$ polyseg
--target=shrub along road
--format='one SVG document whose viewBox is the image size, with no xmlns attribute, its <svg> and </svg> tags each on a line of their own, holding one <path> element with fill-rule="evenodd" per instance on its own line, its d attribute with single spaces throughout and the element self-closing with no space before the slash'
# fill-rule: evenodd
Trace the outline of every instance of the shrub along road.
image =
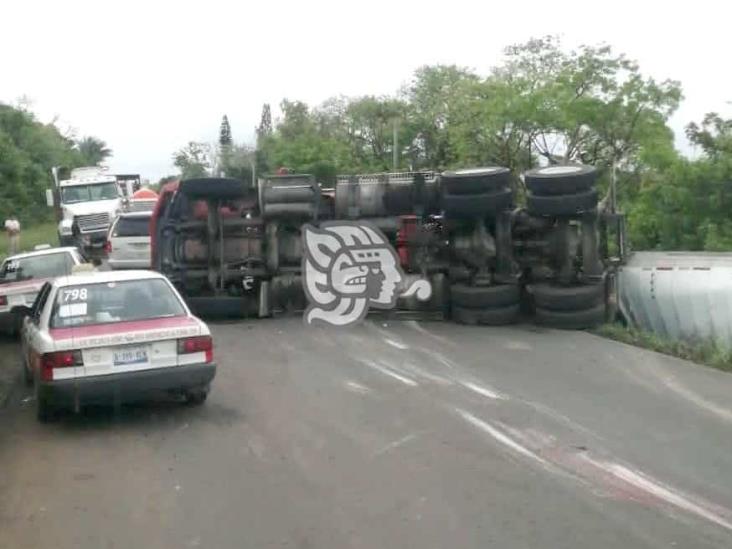
<svg viewBox="0 0 732 549">
<path fill-rule="evenodd" d="M 35 547 L 311 547 L 316 548 L 443 547 L 729 547 L 732 543 L 732 412 L 732 378 L 727 374 L 581 332 L 559 332 L 526 326 L 483 329 L 444 323 L 385 322 L 371 320 L 358 328 L 339 330 L 306 328 L 298 318 L 213 325 L 219 373 L 207 403 L 198 409 L 170 401 L 124 407 L 118 415 L 105 408 L 64 415 L 48 426 L 36 423 L 29 389 L 19 388 L 2 412 L 0 436 L 0 547 Z"/>
</svg>

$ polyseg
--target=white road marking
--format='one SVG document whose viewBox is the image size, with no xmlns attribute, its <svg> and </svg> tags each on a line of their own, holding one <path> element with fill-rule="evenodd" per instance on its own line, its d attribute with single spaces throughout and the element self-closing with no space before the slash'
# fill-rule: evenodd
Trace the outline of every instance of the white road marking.
<svg viewBox="0 0 732 549">
<path fill-rule="evenodd" d="M 439 353 L 431 353 L 427 353 L 430 357 L 434 358 L 443 365 L 450 369 L 455 369 L 456 367 L 455 363 L 454 363 L 444 356 Z"/>
<path fill-rule="evenodd" d="M 547 461 L 513 439 L 494 426 L 464 410 L 456 408 L 457 413 L 466 421 L 488 434 L 497 441 L 507 447 L 519 454 L 546 466 L 550 465 Z"/>
<path fill-rule="evenodd" d="M 531 447 L 538 448 L 544 448 L 552 446 L 556 444 L 556 439 L 554 436 L 532 429 L 526 429 L 525 431 L 505 426 L 506 431 L 517 439 Z"/>
<path fill-rule="evenodd" d="M 520 341 L 515 340 L 511 340 L 504 343 L 504 348 L 508 350 L 515 350 L 530 351 L 534 348 L 530 344 Z"/>
<path fill-rule="evenodd" d="M 413 363 L 408 362 L 403 364 L 403 368 L 415 374 L 435 383 L 446 385 L 450 385 L 454 383 L 450 380 L 441 376 L 429 372 Z"/>
<path fill-rule="evenodd" d="M 418 386 L 418 383 L 412 379 L 397 373 L 390 369 L 382 365 L 372 361 L 366 360 L 362 360 L 362 363 L 382 373 L 383 374 L 393 378 L 409 386 Z"/>
<path fill-rule="evenodd" d="M 425 328 L 418 322 L 414 320 L 409 320 L 404 323 L 416 331 L 433 339 L 443 344 L 447 344 L 455 347 L 455 343 L 447 338 L 433 333 Z"/>
<path fill-rule="evenodd" d="M 666 386 L 683 398 L 710 413 L 719 417 L 719 418 L 728 422 L 732 422 L 732 411 L 715 403 L 709 401 L 681 384 L 672 376 L 664 375 L 654 371 L 654 374 L 658 375 Z"/>
<path fill-rule="evenodd" d="M 351 380 L 347 380 L 344 384 L 347 389 L 353 392 L 361 394 L 367 394 L 371 392 L 371 389 L 357 382 Z"/>
<path fill-rule="evenodd" d="M 399 447 L 416 438 L 417 438 L 418 434 L 416 433 L 411 433 L 393 442 L 388 444 L 382 448 L 372 454 L 372 457 L 376 457 L 391 451 Z"/>
<path fill-rule="evenodd" d="M 498 400 L 504 400 L 508 398 L 497 391 L 471 382 L 461 381 L 460 384 L 476 393 L 491 399 Z"/>
<path fill-rule="evenodd" d="M 389 338 L 384 338 L 384 341 L 391 346 L 401 350 L 405 350 L 409 349 L 409 346 L 401 342 L 399 342 Z"/>
<path fill-rule="evenodd" d="M 540 403 L 522 399 L 521 402 L 533 408 L 538 412 L 543 414 L 569 427 L 592 437 L 598 440 L 602 440 L 602 437 L 565 415 L 560 413 L 553 409 Z"/>
<path fill-rule="evenodd" d="M 581 457 L 597 467 L 611 474 L 617 478 L 653 496 L 679 508 L 703 518 L 727 529 L 732 531 L 732 523 L 723 517 L 692 500 L 690 496 L 673 490 L 642 474 L 617 463 L 595 460 L 582 453 Z"/>
</svg>

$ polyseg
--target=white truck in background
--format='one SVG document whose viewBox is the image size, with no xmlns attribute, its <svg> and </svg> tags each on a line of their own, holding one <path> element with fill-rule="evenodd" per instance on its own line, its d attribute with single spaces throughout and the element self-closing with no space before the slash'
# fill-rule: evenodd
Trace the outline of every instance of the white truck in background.
<svg viewBox="0 0 732 549">
<path fill-rule="evenodd" d="M 58 228 L 59 245 L 64 246 L 76 246 L 88 257 L 103 256 L 107 233 L 112 222 L 122 209 L 123 199 L 116 176 L 108 173 L 106 168 L 97 166 L 72 169 L 68 179 L 59 180 L 57 168 L 52 169 L 56 189 L 47 191 L 47 202 L 49 206 L 56 207 L 59 219 Z"/>
</svg>

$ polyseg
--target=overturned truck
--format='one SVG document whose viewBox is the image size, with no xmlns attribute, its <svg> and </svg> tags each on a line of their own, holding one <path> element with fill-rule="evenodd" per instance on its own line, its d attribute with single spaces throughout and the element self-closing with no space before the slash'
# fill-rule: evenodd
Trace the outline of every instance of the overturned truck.
<svg viewBox="0 0 732 549">
<path fill-rule="evenodd" d="M 574 165 L 537 168 L 517 178 L 507 168 L 489 167 L 443 172 L 419 172 L 342 176 L 331 187 L 323 187 L 310 175 L 295 174 L 266 177 L 252 187 L 233 179 L 207 178 L 168 183 L 162 190 L 152 218 L 152 266 L 172 280 L 195 312 L 202 316 L 267 316 L 289 311 L 302 311 L 307 304 L 303 288 L 301 226 L 333 220 L 366 220 L 381 229 L 395 249 L 407 278 L 429 278 L 434 292 L 426 303 L 412 297 L 399 300 L 395 314 L 449 319 L 468 324 L 502 325 L 528 317 L 543 325 L 562 328 L 588 328 L 607 319 L 614 268 L 623 258 L 622 217 L 600 203 L 595 186 L 597 175 L 593 167 Z"/>
</svg>

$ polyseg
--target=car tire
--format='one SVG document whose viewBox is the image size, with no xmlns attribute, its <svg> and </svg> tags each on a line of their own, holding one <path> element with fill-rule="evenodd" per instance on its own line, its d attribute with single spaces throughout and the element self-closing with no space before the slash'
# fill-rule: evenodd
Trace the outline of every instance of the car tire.
<svg viewBox="0 0 732 549">
<path fill-rule="evenodd" d="M 36 409 L 36 417 L 39 422 L 46 423 L 52 420 L 55 416 L 55 410 L 47 399 L 41 396 L 38 388 L 38 384 L 36 383 L 35 391 Z"/>
<path fill-rule="evenodd" d="M 489 325 L 494 326 L 511 324 L 517 322 L 520 312 L 520 308 L 518 304 L 488 309 L 472 309 L 456 306 L 452 306 L 452 319 L 458 323 L 470 325 Z"/>
<path fill-rule="evenodd" d="M 25 384 L 29 387 L 33 385 L 33 373 L 28 366 L 25 357 L 21 357 L 21 365 L 23 372 L 23 377 Z"/>
<path fill-rule="evenodd" d="M 201 389 L 190 390 L 185 393 L 185 398 L 186 404 L 193 406 L 197 406 L 201 405 L 207 400 L 208 390 L 204 388 L 199 388 Z"/>
<path fill-rule="evenodd" d="M 524 175 L 524 180 L 527 187 L 534 195 L 546 196 L 575 194 L 590 190 L 595 184 L 597 176 L 595 168 L 583 165 L 571 165 L 567 166 L 548 166 L 527 171 Z"/>
<path fill-rule="evenodd" d="M 467 267 L 460 265 L 451 265 L 448 269 L 447 275 L 450 282 L 455 283 L 468 280 L 470 277 L 470 271 Z"/>
<path fill-rule="evenodd" d="M 194 198 L 218 198 L 222 199 L 243 197 L 247 194 L 247 190 L 243 181 L 231 178 L 195 178 L 182 181 L 179 188 L 181 192 L 187 196 Z"/>
<path fill-rule="evenodd" d="M 586 211 L 590 211 L 597 207 L 598 199 L 598 192 L 593 189 L 582 193 L 574 194 L 544 196 L 528 193 L 527 200 L 527 209 L 530 214 L 541 216 L 553 216 L 576 215 Z"/>
<path fill-rule="evenodd" d="M 592 308 L 605 300 L 605 284 L 595 284 L 568 286 L 563 286 L 547 283 L 529 284 L 527 288 L 533 296 L 536 307 L 543 309 L 555 311 L 574 311 Z"/>
<path fill-rule="evenodd" d="M 584 310 L 564 311 L 554 311 L 536 307 L 536 323 L 544 326 L 561 329 L 576 330 L 587 329 L 596 327 L 604 323 L 606 319 L 606 307 L 604 303 L 598 305 Z"/>
<path fill-rule="evenodd" d="M 487 309 L 507 306 L 517 304 L 520 299 L 520 293 L 519 286 L 510 284 L 486 286 L 472 286 L 465 284 L 460 283 L 451 285 L 451 303 L 455 306 L 466 309 Z"/>
<path fill-rule="evenodd" d="M 501 167 L 482 167 L 477 168 L 453 171 L 446 171 L 441 176 L 441 181 L 442 187 L 445 193 L 454 195 L 494 193 L 509 188 L 511 183 L 510 179 L 511 173 L 509 169 Z"/>
<path fill-rule="evenodd" d="M 513 206 L 513 193 L 509 188 L 492 193 L 476 194 L 451 194 L 443 193 L 442 200 L 442 208 L 446 216 L 456 218 L 494 216 L 500 212 L 509 209 Z"/>
</svg>

